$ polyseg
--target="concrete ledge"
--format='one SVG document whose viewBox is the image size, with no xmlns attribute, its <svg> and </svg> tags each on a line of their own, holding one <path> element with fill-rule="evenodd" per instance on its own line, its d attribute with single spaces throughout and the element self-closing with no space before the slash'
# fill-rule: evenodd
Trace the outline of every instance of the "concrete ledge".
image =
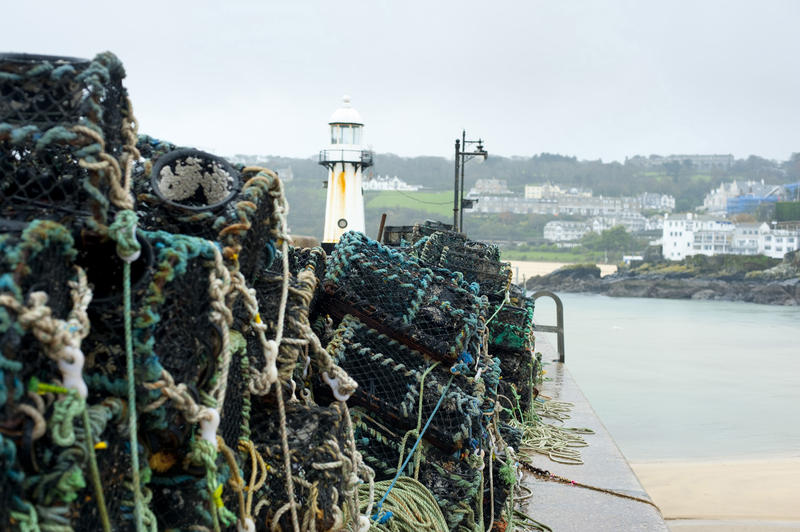
<svg viewBox="0 0 800 532">
<path fill-rule="evenodd" d="M 626 530 L 667 531 L 668 528 L 659 512 L 651 505 L 601 492 L 538 478 L 526 472 L 522 483 L 533 491 L 531 498 L 523 502 L 522 509 L 533 518 L 557 531 L 616 531 Z M 547 382 L 542 385 L 541 393 L 556 400 L 574 403 L 574 408 L 564 426 L 590 428 L 596 433 L 584 436 L 589 446 L 580 449 L 584 465 L 568 465 L 554 462 L 543 455 L 536 455 L 531 465 L 574 481 L 640 498 L 650 499 L 611 436 L 598 417 L 565 366 L 556 361 L 545 364 Z M 543 352 L 543 360 L 557 360 L 557 355 L 551 346 L 537 338 L 537 351 Z M 557 421 L 544 420 L 560 427 Z"/>
</svg>

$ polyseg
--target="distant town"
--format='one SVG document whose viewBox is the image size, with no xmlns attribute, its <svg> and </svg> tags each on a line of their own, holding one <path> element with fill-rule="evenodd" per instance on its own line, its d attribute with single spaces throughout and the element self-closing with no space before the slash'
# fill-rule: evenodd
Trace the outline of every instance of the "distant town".
<svg viewBox="0 0 800 532">
<path fill-rule="evenodd" d="M 793 154 L 787 161 L 775 161 L 753 156 L 740 160 L 729 154 L 634 155 L 621 162 L 583 161 L 573 157 L 544 153 L 528 157 L 490 156 L 483 164 L 470 164 L 466 170 L 465 228 L 472 237 L 500 242 L 510 257 L 534 260 L 620 260 L 625 254 L 642 255 L 647 247 L 668 260 L 679 260 L 691 255 L 739 254 L 743 255 L 762 254 L 776 259 L 800 247 L 800 154 Z M 390 154 L 375 154 L 374 173 L 366 174 L 363 183 L 368 234 L 376 229 L 381 213 L 388 213 L 388 224 L 407 225 L 429 218 L 445 222 L 452 220 L 453 161 L 442 157 L 402 157 Z M 324 204 L 323 170 L 314 159 L 238 155 L 229 158 L 238 164 L 262 164 L 278 170 L 292 204 Z M 314 235 L 321 231 L 320 215 L 313 209 L 291 209 L 289 223 L 297 233 Z M 630 238 L 621 245 L 598 238 L 616 228 L 622 228 Z"/>
<path fill-rule="evenodd" d="M 564 189 L 550 183 L 526 185 L 524 196 L 515 195 L 508 188 L 504 179 L 479 179 L 466 197 L 476 201 L 472 210 L 481 213 L 501 213 L 565 215 L 578 215 L 588 218 L 584 221 L 549 221 L 544 227 L 544 240 L 566 247 L 574 245 L 589 232 L 599 233 L 620 225 L 633 234 L 650 234 L 654 231 L 661 231 L 661 237 L 650 245 L 661 245 L 663 257 L 670 260 L 680 260 L 690 255 L 742 254 L 760 254 L 780 259 L 785 253 L 800 249 L 800 221 L 765 222 L 757 223 L 754 216 L 762 206 L 792 201 L 797 198 L 800 183 L 773 185 L 752 181 L 724 183 L 708 193 L 695 213 L 671 214 L 675 207 L 675 198 L 670 195 L 645 192 L 636 196 L 607 197 L 593 195 L 591 190 L 574 188 Z M 694 156 L 709 165 L 726 163 L 727 158 L 720 156 Z"/>
</svg>

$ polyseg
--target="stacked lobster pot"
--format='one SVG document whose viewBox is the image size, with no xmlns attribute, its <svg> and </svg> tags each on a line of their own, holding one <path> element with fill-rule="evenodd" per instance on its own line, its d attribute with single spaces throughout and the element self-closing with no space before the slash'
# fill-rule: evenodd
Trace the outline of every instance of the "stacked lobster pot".
<svg viewBox="0 0 800 532">
<path fill-rule="evenodd" d="M 121 531 L 131 524 L 132 507 L 119 504 L 109 505 L 99 502 L 104 498 L 118 502 L 131 500 L 132 455 L 127 436 L 126 402 L 111 394 L 96 395 L 89 378 L 100 362 L 85 354 L 84 346 L 92 342 L 91 316 L 122 280 L 109 281 L 101 268 L 87 268 L 87 260 L 111 241 L 113 215 L 132 206 L 125 184 L 136 156 L 136 125 L 122 80 L 125 73 L 119 60 L 108 52 L 90 60 L 18 54 L 0 54 L 0 246 L 3 258 L 0 262 L 0 403 L 0 446 L 3 464 L 1 525 L 30 529 L 72 526 L 82 530 L 100 529 L 103 521 Z M 124 355 L 111 365 L 125 368 Z M 99 466 L 93 475 L 89 464 Z M 144 275 L 137 264 L 136 275 Z"/>
<path fill-rule="evenodd" d="M 451 529 L 470 529 L 490 516 L 481 517 L 484 499 L 482 480 L 484 460 L 492 445 L 489 432 L 500 373 L 499 361 L 487 356 L 481 346 L 485 341 L 488 300 L 476 294 L 460 275 L 443 269 L 431 269 L 409 254 L 382 245 L 356 232 L 345 233 L 329 258 L 324 284 L 323 311 L 334 320 L 327 350 L 336 363 L 359 383 L 348 403 L 354 406 L 355 439 L 366 463 L 375 470 L 376 480 L 389 480 L 400 472 L 417 478 L 432 491 Z M 417 440 L 421 440 L 412 460 L 408 458 Z"/>
<path fill-rule="evenodd" d="M 499 261 L 499 251 L 496 246 L 468 240 L 460 233 L 440 231 L 427 236 L 423 236 L 415 242 L 413 248 L 423 263 L 431 267 L 437 267 L 461 273 L 466 283 L 478 285 L 478 292 L 486 297 L 490 304 L 490 317 L 487 323 L 489 335 L 489 352 L 500 359 L 502 374 L 499 392 L 505 407 L 522 414 L 530 408 L 533 390 L 534 363 L 533 300 L 515 292 L 511 285 L 512 272 L 509 264 Z"/>
<path fill-rule="evenodd" d="M 426 266 L 443 271 L 456 272 L 463 277 L 463 281 L 489 302 L 487 321 L 487 339 L 482 347 L 488 356 L 498 361 L 501 376 L 496 391 L 487 402 L 486 408 L 497 411 L 500 419 L 508 420 L 512 417 L 521 420 L 526 417 L 532 401 L 534 372 L 533 301 L 516 292 L 511 282 L 512 272 L 509 264 L 499 261 L 499 250 L 496 246 L 466 239 L 466 235 L 427 222 L 416 226 L 409 249 Z M 494 492 L 495 515 L 499 515 L 504 501 L 510 493 L 508 485 L 494 484 L 505 488 Z M 507 424 L 499 423 L 498 431 L 507 445 L 520 437 Z"/>
<path fill-rule="evenodd" d="M 114 55 L 105 52 L 92 60 L 22 55 L 0 55 L 0 464 L 0 529 L 80 531 L 111 530 L 330 530 L 358 518 L 357 484 L 368 477 L 354 444 L 346 400 L 357 385 L 326 353 L 310 326 L 325 268 L 324 251 L 288 247 L 285 225 L 286 207 L 280 180 L 268 169 L 235 166 L 213 155 L 139 135 L 123 83 L 124 69 Z M 314 378 L 328 379 L 333 401 L 316 404 L 310 385 Z"/>
<path fill-rule="evenodd" d="M 356 488 L 363 471 L 353 442 L 348 409 L 345 402 L 357 384 L 331 360 L 311 328 L 310 316 L 314 313 L 319 296 L 320 278 L 325 272 L 325 253 L 321 248 L 299 249 L 290 247 L 278 256 L 254 283 L 253 288 L 259 311 L 257 324 L 241 317 L 247 309 L 234 307 L 235 325 L 243 334 L 247 367 L 241 369 L 247 383 L 239 447 L 250 454 L 243 467 L 244 478 L 255 475 L 254 495 L 258 501 L 251 511 L 256 523 L 275 523 L 285 530 L 291 530 L 295 518 L 304 530 L 328 530 L 341 528 L 346 520 L 355 518 Z M 283 335 L 276 353 L 264 348 L 259 329 L 269 338 L 275 338 L 279 329 Z M 276 384 L 269 390 L 264 390 L 264 379 L 273 364 L 276 370 Z M 327 400 L 314 397 L 310 384 L 314 381 L 324 381 L 322 393 Z M 277 387 L 285 400 L 285 408 L 276 403 Z M 284 442 L 288 445 L 291 465 L 285 460 Z M 292 515 L 290 502 L 298 504 L 296 517 Z M 286 304 L 281 307 L 281 295 L 286 290 Z M 287 484 L 287 471 L 291 471 L 292 485 Z"/>
</svg>

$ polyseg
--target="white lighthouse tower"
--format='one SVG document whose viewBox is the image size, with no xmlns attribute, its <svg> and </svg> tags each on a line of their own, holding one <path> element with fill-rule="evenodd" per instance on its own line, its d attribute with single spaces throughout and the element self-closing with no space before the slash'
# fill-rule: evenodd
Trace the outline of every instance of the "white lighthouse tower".
<svg viewBox="0 0 800 532">
<path fill-rule="evenodd" d="M 351 230 L 365 232 L 365 221 L 362 185 L 362 170 L 372 165 L 373 153 L 362 146 L 363 121 L 359 113 L 352 107 L 348 96 L 344 96 L 342 106 L 334 112 L 329 121 L 331 137 L 329 145 L 320 152 L 319 163 L 328 168 L 327 195 L 323 243 L 331 244 L 338 242 L 343 233 Z"/>
</svg>

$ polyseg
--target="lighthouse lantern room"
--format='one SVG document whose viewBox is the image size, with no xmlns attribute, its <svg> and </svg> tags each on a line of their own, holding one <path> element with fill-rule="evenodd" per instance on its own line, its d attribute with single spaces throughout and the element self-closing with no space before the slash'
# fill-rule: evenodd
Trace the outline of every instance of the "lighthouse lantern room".
<svg viewBox="0 0 800 532">
<path fill-rule="evenodd" d="M 362 146 L 363 124 L 361 116 L 351 105 L 349 96 L 345 96 L 341 107 L 334 112 L 330 119 L 330 144 L 319 153 L 319 164 L 328 168 L 327 195 L 323 243 L 332 244 L 338 242 L 343 233 L 351 230 L 365 232 L 364 203 L 362 185 L 362 170 L 372 165 L 373 153 Z"/>
</svg>

